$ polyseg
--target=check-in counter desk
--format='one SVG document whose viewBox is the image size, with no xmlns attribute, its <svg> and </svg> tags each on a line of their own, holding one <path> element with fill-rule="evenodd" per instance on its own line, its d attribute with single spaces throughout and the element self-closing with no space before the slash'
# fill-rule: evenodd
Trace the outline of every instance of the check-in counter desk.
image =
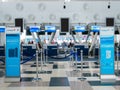
<svg viewBox="0 0 120 90">
<path fill-rule="evenodd" d="M 5 55 L 5 46 L 0 46 L 0 57 L 4 57 Z"/>
<path fill-rule="evenodd" d="M 99 48 L 97 46 L 95 49 L 95 56 L 98 56 L 99 54 Z"/>
<path fill-rule="evenodd" d="M 58 48 L 57 44 L 49 44 L 48 46 L 47 44 L 48 56 L 57 56 L 58 55 L 57 51 L 58 53 Z"/>
<path fill-rule="evenodd" d="M 74 48 L 77 49 L 77 53 L 80 57 L 80 51 L 83 50 L 83 56 L 87 56 L 88 54 L 88 47 L 85 47 L 85 45 L 76 44 L 75 43 Z"/>
<path fill-rule="evenodd" d="M 88 45 L 84 45 L 76 44 L 75 43 L 74 48 L 77 48 L 77 53 L 80 57 L 80 51 L 83 50 L 83 56 L 88 56 L 89 49 Z M 95 55 L 97 56 L 99 53 L 99 47 L 96 47 L 95 50 Z"/>
<path fill-rule="evenodd" d="M 23 52 L 23 56 L 33 56 L 36 52 L 36 45 L 34 44 L 22 44 Z"/>
</svg>

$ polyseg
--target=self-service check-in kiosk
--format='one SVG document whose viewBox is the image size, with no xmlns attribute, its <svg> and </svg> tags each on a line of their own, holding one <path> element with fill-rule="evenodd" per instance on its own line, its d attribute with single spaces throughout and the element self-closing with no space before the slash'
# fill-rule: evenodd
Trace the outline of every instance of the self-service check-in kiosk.
<svg viewBox="0 0 120 90">
<path fill-rule="evenodd" d="M 6 48 L 5 53 L 6 51 L 6 56 L 5 65 L 6 65 L 5 72 L 6 70 L 5 77 L 5 82 L 19 82 L 20 80 L 20 28 L 18 27 L 10 27 L 6 28 Z"/>
</svg>

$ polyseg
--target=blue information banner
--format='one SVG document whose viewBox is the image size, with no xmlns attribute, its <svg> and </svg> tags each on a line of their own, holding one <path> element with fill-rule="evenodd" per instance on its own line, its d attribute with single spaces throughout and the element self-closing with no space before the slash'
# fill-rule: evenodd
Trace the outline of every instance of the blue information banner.
<svg viewBox="0 0 120 90">
<path fill-rule="evenodd" d="M 45 26 L 45 32 L 56 32 L 56 30 L 55 26 L 47 26 L 49 25 Z"/>
<path fill-rule="evenodd" d="M 6 77 L 20 77 L 20 35 L 18 34 L 6 34 Z"/>
<path fill-rule="evenodd" d="M 0 28 L 0 33 L 5 32 L 5 28 L 6 27 L 2 26 Z"/>
<path fill-rule="evenodd" d="M 91 31 L 94 32 L 99 32 L 100 31 L 100 27 L 98 26 L 91 26 Z"/>
<path fill-rule="evenodd" d="M 86 30 L 85 31 L 85 26 L 74 26 L 74 31 L 77 32 L 85 32 Z"/>
<path fill-rule="evenodd" d="M 114 73 L 114 28 L 108 27 L 104 27 L 106 28 L 101 28 L 100 33 L 100 74 L 103 75 L 113 75 Z"/>
<path fill-rule="evenodd" d="M 40 26 L 30 26 L 30 32 L 40 32 Z"/>
</svg>

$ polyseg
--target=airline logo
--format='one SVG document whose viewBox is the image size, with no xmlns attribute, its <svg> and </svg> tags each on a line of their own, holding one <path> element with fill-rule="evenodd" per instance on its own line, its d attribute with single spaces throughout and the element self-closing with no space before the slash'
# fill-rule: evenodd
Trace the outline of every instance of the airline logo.
<svg viewBox="0 0 120 90">
<path fill-rule="evenodd" d="M 20 27 L 7 27 L 6 30 L 7 33 L 20 33 Z"/>
</svg>

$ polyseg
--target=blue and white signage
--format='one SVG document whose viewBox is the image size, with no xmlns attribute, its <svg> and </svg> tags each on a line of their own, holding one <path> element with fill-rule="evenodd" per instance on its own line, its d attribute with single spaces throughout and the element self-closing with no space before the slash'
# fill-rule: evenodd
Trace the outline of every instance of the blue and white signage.
<svg viewBox="0 0 120 90">
<path fill-rule="evenodd" d="M 101 75 L 113 75 L 114 73 L 114 28 L 112 27 L 102 27 L 100 30 L 100 71 Z"/>
<path fill-rule="evenodd" d="M 91 26 L 91 31 L 94 32 L 99 32 L 100 30 L 100 26 Z"/>
<path fill-rule="evenodd" d="M 40 32 L 40 26 L 30 26 L 30 32 Z"/>
<path fill-rule="evenodd" d="M 85 32 L 85 26 L 74 26 L 75 33 L 76 32 Z"/>
<path fill-rule="evenodd" d="M 55 32 L 56 30 L 55 26 L 45 26 L 45 32 Z"/>
<path fill-rule="evenodd" d="M 5 31 L 5 27 L 4 26 L 0 26 L 0 33 L 6 32 Z"/>
<path fill-rule="evenodd" d="M 5 66 L 6 64 L 6 75 L 5 73 L 6 78 L 20 78 L 20 28 L 16 27 L 17 28 L 13 27 L 9 27 L 7 28 L 6 29 L 6 49 L 5 50 L 6 56 L 5 60 L 6 58 L 5 62 L 6 60 Z"/>
</svg>

